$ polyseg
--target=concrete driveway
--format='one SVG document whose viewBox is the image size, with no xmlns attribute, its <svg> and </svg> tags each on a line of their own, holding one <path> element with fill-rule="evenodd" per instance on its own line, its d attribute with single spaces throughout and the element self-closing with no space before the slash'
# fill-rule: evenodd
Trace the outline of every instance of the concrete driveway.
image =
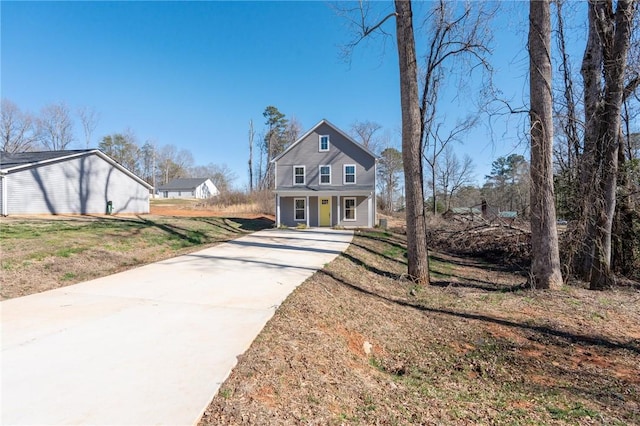
<svg viewBox="0 0 640 426">
<path fill-rule="evenodd" d="M 236 363 L 236 357 L 245 351 L 284 299 L 303 281 L 347 248 L 352 239 L 352 232 L 314 229 L 298 231 L 273 229 L 260 232 L 204 250 L 91 281 L 1 303 L 2 344 L 0 404 L 1 424 L 186 425 L 196 422 Z"/>
</svg>

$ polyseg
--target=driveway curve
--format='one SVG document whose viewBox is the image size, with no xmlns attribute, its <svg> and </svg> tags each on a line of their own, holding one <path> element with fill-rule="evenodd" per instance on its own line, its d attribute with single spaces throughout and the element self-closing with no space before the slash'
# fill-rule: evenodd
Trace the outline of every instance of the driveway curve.
<svg viewBox="0 0 640 426">
<path fill-rule="evenodd" d="M 2 424 L 185 425 L 196 423 L 236 363 L 236 357 L 246 351 L 280 304 L 297 286 L 347 248 L 352 239 L 352 232 L 325 229 L 288 230 L 270 229 L 197 252 L 155 263 L 121 273 L 42 293 L 1 302 L 2 345 L 0 407 Z"/>
</svg>

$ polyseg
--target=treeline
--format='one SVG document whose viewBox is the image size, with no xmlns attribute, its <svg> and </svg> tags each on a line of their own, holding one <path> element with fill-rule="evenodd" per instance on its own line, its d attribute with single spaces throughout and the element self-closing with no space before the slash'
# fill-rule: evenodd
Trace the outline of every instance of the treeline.
<svg viewBox="0 0 640 426">
<path fill-rule="evenodd" d="M 72 143 L 83 144 L 88 149 L 92 144 L 93 133 L 99 121 L 99 115 L 95 110 L 88 108 L 78 108 L 75 112 L 63 102 L 46 105 L 36 114 L 22 111 L 14 102 L 3 98 L 1 106 L 1 138 L 0 151 L 10 153 L 36 151 L 68 150 Z M 192 153 L 186 149 L 181 149 L 171 144 L 161 145 L 148 141 L 140 143 L 132 130 L 125 131 L 103 136 L 100 140 L 97 147 L 126 168 L 154 186 L 168 183 L 171 179 L 185 177 L 209 177 L 221 192 L 228 191 L 237 177 L 225 164 L 196 165 Z M 75 120 L 78 120 L 83 133 L 81 137 L 75 134 Z"/>
</svg>

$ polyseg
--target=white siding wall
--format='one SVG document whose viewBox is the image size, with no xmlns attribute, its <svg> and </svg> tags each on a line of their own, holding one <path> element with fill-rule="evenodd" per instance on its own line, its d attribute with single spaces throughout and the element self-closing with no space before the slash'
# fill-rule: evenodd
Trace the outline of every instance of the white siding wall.
<svg viewBox="0 0 640 426">
<path fill-rule="evenodd" d="M 198 198 L 207 198 L 219 195 L 219 191 L 215 185 L 209 180 L 207 180 L 196 189 Z"/>
<path fill-rule="evenodd" d="M 0 215 L 5 215 L 7 214 L 6 209 L 6 197 L 5 184 L 6 182 L 4 176 L 0 176 Z"/>
<path fill-rule="evenodd" d="M 180 190 L 159 190 L 160 197 L 165 198 L 184 198 L 188 199 L 191 198 L 204 199 L 219 195 L 219 192 L 215 186 L 210 181 L 206 181 L 197 187 L 193 190 L 186 189 Z"/>
<path fill-rule="evenodd" d="M 192 198 L 197 198 L 193 195 L 191 190 L 183 190 L 179 191 L 175 190 L 177 191 L 160 191 L 160 196 L 164 198 L 181 198 L 185 199 Z M 166 197 L 165 195 L 166 192 Z"/>
<path fill-rule="evenodd" d="M 131 177 L 96 155 L 92 154 L 82 157 L 19 171 L 6 175 L 7 203 L 7 214 L 105 214 L 107 201 L 113 201 L 113 213 L 149 213 L 149 190 Z"/>
</svg>

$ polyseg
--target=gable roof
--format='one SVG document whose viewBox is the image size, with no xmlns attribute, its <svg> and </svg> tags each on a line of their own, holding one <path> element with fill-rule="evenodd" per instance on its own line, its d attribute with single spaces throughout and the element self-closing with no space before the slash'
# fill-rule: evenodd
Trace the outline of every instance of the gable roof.
<svg viewBox="0 0 640 426">
<path fill-rule="evenodd" d="M 90 155 L 96 155 L 115 167 L 149 189 L 154 187 L 149 184 L 98 149 L 84 149 L 82 150 L 37 151 L 33 152 L 10 153 L 4 152 L 0 152 L 0 174 L 5 174 L 32 167 L 37 167 L 58 161 L 63 161 Z"/>
<path fill-rule="evenodd" d="M 300 137 L 284 151 L 273 159 L 272 158 L 271 162 L 276 162 L 288 152 L 301 142 L 312 133 L 319 127 L 324 124 L 329 126 L 341 135 L 347 140 L 355 145 L 363 151 L 369 155 L 375 160 L 379 159 L 375 154 L 361 144 L 357 142 L 347 134 L 326 119 L 323 119 L 319 122 L 308 131 Z"/>
<path fill-rule="evenodd" d="M 158 190 L 193 190 L 210 179 L 208 178 L 176 178 L 178 179 L 173 179 L 165 185 L 158 186 Z"/>
<path fill-rule="evenodd" d="M 86 150 L 74 150 L 52 151 L 29 152 L 9 153 L 4 152 L 0 153 L 0 170 L 5 171 L 9 171 L 20 167 L 21 166 L 28 166 L 55 160 L 69 158 L 84 154 L 94 150 L 84 149 Z"/>
</svg>

